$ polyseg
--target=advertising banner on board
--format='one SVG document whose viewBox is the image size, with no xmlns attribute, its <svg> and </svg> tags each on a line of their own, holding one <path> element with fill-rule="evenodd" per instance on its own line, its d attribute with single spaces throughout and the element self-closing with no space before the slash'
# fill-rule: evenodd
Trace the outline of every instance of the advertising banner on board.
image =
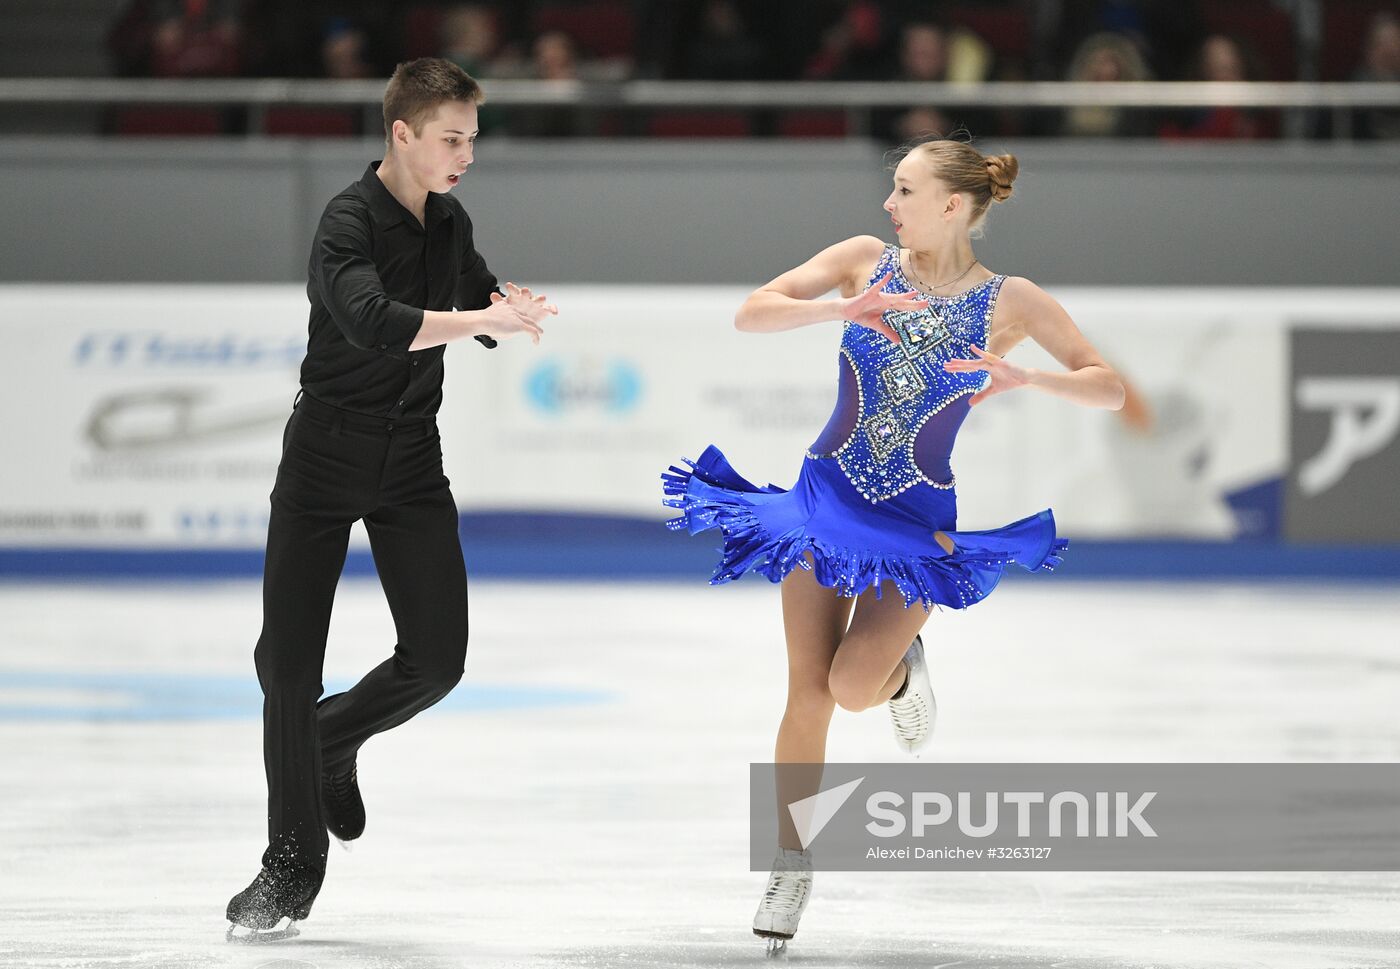
<svg viewBox="0 0 1400 969">
<path fill-rule="evenodd" d="M 968 414 L 952 456 L 961 528 L 994 527 L 1049 506 L 1064 534 L 1086 538 L 1179 538 L 1364 542 L 1400 542 L 1400 515 L 1393 497 L 1400 455 L 1400 294 L 1394 291 L 1067 289 L 1053 292 L 1129 387 L 1127 407 L 1095 411 L 1033 389 L 998 395 Z M 0 333 L 10 351 L 0 361 L 8 421 L 0 480 L 0 548 L 252 548 L 260 546 L 306 338 L 306 297 L 299 286 L 83 286 L 0 286 Z M 463 510 L 623 515 L 661 519 L 660 471 L 716 443 L 751 481 L 789 486 L 835 405 L 841 328 L 836 322 L 775 334 L 740 333 L 732 323 L 743 286 L 541 286 L 562 307 L 539 346 L 513 339 L 488 352 L 472 342 L 449 348 L 441 426 L 447 473 Z M 1048 353 L 1027 340 L 1008 357 L 1025 367 L 1060 367 Z"/>
</svg>

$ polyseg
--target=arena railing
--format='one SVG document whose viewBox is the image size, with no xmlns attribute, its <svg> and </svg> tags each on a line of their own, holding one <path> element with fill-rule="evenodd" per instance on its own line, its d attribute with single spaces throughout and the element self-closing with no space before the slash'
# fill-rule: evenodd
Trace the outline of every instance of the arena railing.
<svg viewBox="0 0 1400 969">
<path fill-rule="evenodd" d="M 847 112 L 851 134 L 868 133 L 872 110 L 912 106 L 1055 109 L 1091 106 L 1160 109 L 1227 106 L 1284 111 L 1286 135 L 1301 137 L 1307 132 L 1306 111 L 1330 111 L 1333 137 L 1351 137 L 1351 112 L 1364 109 L 1400 108 L 1400 84 L 1357 82 L 994 82 L 973 84 L 905 82 L 704 82 L 635 80 L 615 82 L 484 79 L 490 101 L 496 105 L 627 110 L 666 109 L 833 109 Z M 273 106 L 352 106 L 364 110 L 367 130 L 378 130 L 383 82 L 312 79 L 102 79 L 0 78 L 0 106 L 79 104 L 94 106 L 171 105 L 238 106 L 250 111 L 248 130 L 261 131 L 261 114 Z"/>
</svg>

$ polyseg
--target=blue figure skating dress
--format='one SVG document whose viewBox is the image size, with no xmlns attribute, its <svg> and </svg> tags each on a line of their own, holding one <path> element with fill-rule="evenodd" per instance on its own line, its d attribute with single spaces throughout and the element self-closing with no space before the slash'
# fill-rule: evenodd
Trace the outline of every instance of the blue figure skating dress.
<svg viewBox="0 0 1400 969">
<path fill-rule="evenodd" d="M 994 305 L 1005 277 L 997 275 L 953 297 L 929 297 L 928 309 L 886 312 L 883 320 L 901 335 L 899 345 L 872 329 L 847 321 L 841 337 L 838 400 L 832 418 L 808 451 L 793 489 L 754 485 L 736 472 L 718 449 L 710 445 L 697 460 L 663 473 L 665 504 L 682 512 L 667 525 L 693 534 L 717 527 L 723 537 L 722 559 L 710 581 L 716 585 L 752 571 L 779 583 L 796 567 L 814 570 L 817 581 L 849 597 L 892 581 L 908 605 L 965 607 L 981 600 L 994 588 L 1009 564 L 1034 572 L 1054 569 L 1069 542 L 1056 538 L 1054 517 L 1049 509 L 1000 528 L 980 531 L 956 531 L 956 494 L 949 461 L 956 435 L 969 409 L 968 398 L 984 386 L 985 372 L 947 372 L 942 363 L 952 358 L 977 359 L 968 346 L 986 347 Z M 883 292 L 902 293 L 915 289 L 902 274 L 897 246 L 887 246 L 867 286 L 891 272 Z M 934 534 L 944 532 L 954 549 L 947 554 Z"/>
</svg>

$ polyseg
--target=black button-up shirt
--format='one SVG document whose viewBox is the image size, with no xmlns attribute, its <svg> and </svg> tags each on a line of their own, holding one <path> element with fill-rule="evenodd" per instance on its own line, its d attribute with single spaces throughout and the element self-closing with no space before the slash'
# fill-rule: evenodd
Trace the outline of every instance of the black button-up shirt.
<svg viewBox="0 0 1400 969">
<path fill-rule="evenodd" d="M 370 165 L 362 178 L 332 199 L 324 210 L 310 254 L 308 292 L 311 305 L 308 348 L 301 370 L 301 385 L 308 394 L 334 406 L 375 416 L 415 418 L 435 415 L 441 403 L 444 345 L 416 351 L 408 350 L 423 322 L 423 310 L 473 310 L 487 307 L 498 282 L 474 247 L 471 221 L 456 199 L 446 194 L 428 193 L 423 224 L 396 200 L 377 175 L 378 161 Z"/>
</svg>

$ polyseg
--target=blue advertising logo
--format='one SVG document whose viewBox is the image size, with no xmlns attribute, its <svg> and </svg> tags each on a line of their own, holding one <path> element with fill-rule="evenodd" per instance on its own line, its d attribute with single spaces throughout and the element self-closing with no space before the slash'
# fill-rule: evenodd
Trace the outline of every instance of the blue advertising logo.
<svg viewBox="0 0 1400 969">
<path fill-rule="evenodd" d="M 82 335 L 75 346 L 73 360 L 76 365 L 90 367 L 170 369 L 177 368 L 196 368 L 282 369 L 299 366 L 307 347 L 303 335 L 267 339 L 229 334 L 221 336 L 198 336 L 178 335 L 152 330 L 148 331 L 91 331 Z"/>
<path fill-rule="evenodd" d="M 174 513 L 176 529 L 182 537 L 202 539 L 242 539 L 265 536 L 269 525 L 269 513 L 266 509 L 228 508 L 181 508 Z"/>
<path fill-rule="evenodd" d="M 525 381 L 526 397 L 535 409 L 551 416 L 560 416 L 582 410 L 598 410 L 612 416 L 621 416 L 638 408 L 642 394 L 642 379 L 637 367 L 617 357 L 603 362 L 567 361 L 556 357 L 542 362 L 527 374 Z"/>
</svg>

